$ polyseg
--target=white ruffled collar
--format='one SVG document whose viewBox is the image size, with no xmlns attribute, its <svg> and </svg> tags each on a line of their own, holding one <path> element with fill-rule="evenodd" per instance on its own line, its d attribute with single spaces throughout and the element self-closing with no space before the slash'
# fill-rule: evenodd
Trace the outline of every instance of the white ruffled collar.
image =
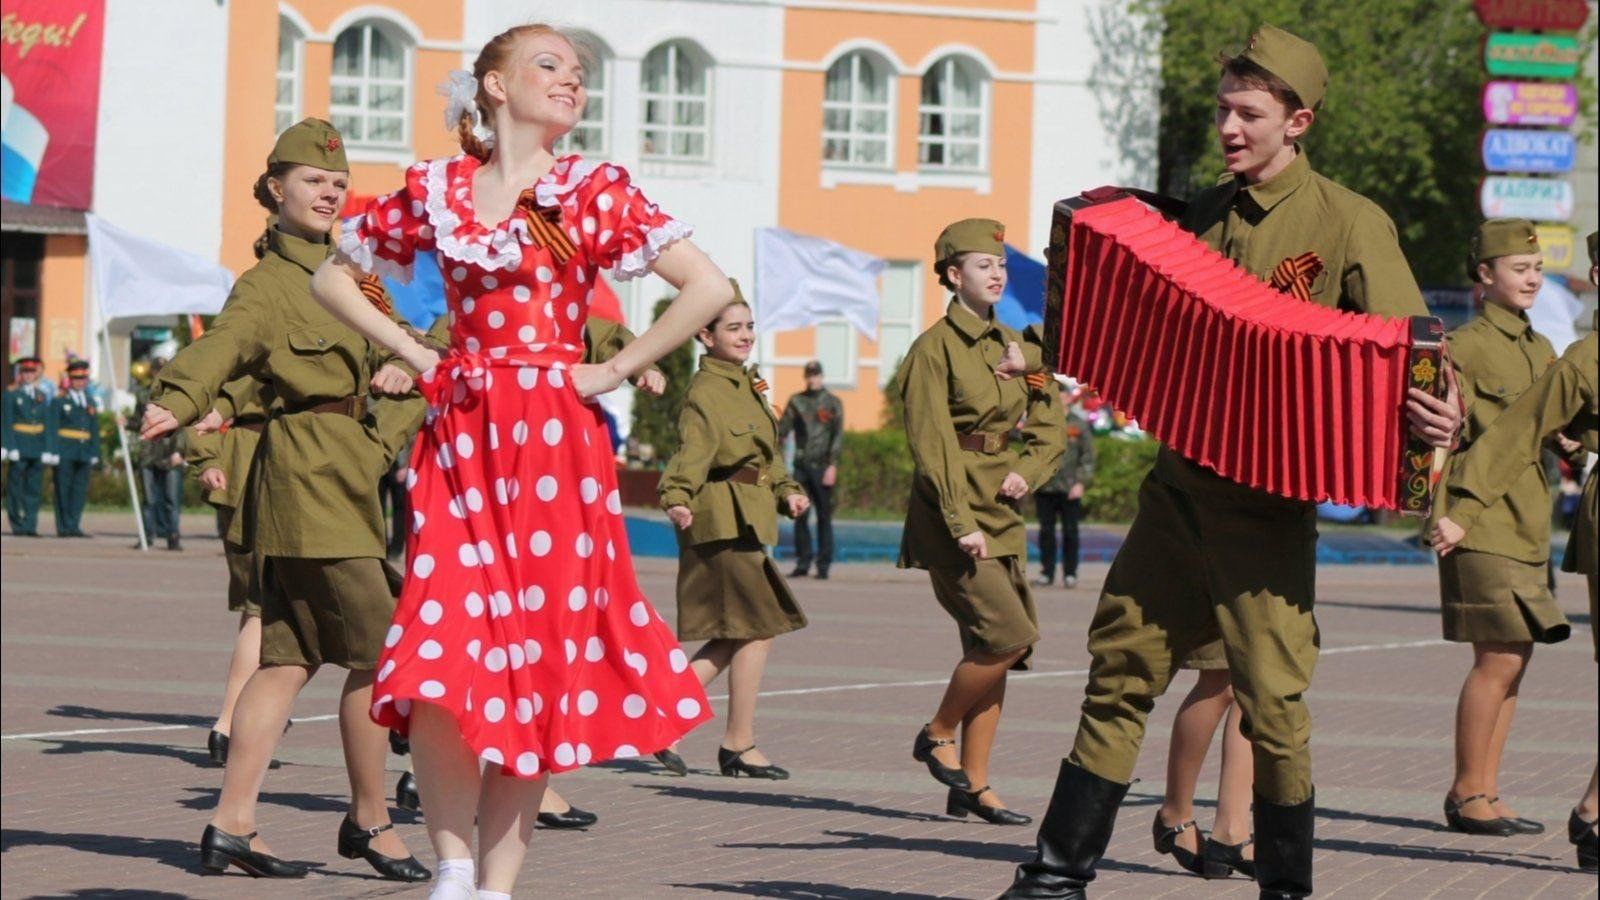
<svg viewBox="0 0 1600 900">
<path fill-rule="evenodd" d="M 487 271 L 514 270 L 522 263 L 521 247 L 533 242 L 525 221 L 515 213 L 492 229 L 478 220 L 472 207 L 472 177 L 482 164 L 473 156 L 462 154 L 424 162 L 425 214 L 433 229 L 437 249 L 445 257 L 455 261 L 472 264 Z M 556 206 L 603 163 L 571 155 L 559 159 L 549 171 L 534 183 L 536 202 L 542 206 Z"/>
</svg>

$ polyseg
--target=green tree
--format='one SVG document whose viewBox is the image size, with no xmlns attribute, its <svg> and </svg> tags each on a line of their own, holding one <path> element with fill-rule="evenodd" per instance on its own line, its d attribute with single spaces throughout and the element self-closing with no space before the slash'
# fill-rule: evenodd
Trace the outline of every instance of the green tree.
<svg viewBox="0 0 1600 900">
<path fill-rule="evenodd" d="M 1422 284 L 1459 284 L 1463 279 L 1461 261 L 1469 232 L 1479 219 L 1476 189 L 1482 174 L 1478 135 L 1483 126 L 1479 93 L 1485 78 L 1480 50 L 1484 32 L 1469 3 L 1432 0 L 1130 0 L 1132 12 L 1161 19 L 1161 80 L 1159 92 L 1158 190 L 1185 198 L 1214 183 L 1223 170 L 1213 123 L 1219 51 L 1236 51 L 1259 24 L 1271 22 L 1318 44 L 1331 74 L 1329 92 L 1303 144 L 1316 170 L 1373 200 L 1395 221 L 1404 251 Z"/>
<path fill-rule="evenodd" d="M 694 370 L 694 352 L 692 346 L 686 343 L 658 361 L 657 365 L 666 377 L 667 385 L 664 394 L 658 398 L 635 392 L 630 435 L 639 442 L 653 445 L 656 460 L 664 462 L 678 448 L 677 423 L 680 408 Z M 653 319 L 658 318 L 674 298 L 667 297 L 658 301 L 653 310 Z"/>
<path fill-rule="evenodd" d="M 881 424 L 883 428 L 904 431 L 904 401 L 898 387 L 902 370 L 908 357 L 904 355 L 897 364 L 891 377 L 882 388 L 884 402 L 881 414 Z"/>
</svg>

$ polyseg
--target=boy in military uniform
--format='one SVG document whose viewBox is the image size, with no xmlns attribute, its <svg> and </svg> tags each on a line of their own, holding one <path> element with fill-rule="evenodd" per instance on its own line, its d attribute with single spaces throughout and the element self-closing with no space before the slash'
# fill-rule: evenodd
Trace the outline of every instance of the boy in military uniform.
<svg viewBox="0 0 1600 900">
<path fill-rule="evenodd" d="M 86 503 L 92 469 L 99 461 L 100 448 L 98 410 L 88 389 L 90 364 L 85 360 L 75 360 L 67 365 L 68 389 L 52 402 L 54 424 L 51 433 L 51 451 L 57 460 L 54 475 L 54 505 L 57 535 L 63 537 L 89 537 L 81 528 L 81 518 Z"/>
<path fill-rule="evenodd" d="M 37 536 L 37 517 L 41 500 L 43 468 L 54 463 L 49 433 L 53 425 L 52 392 L 48 383 L 41 381 L 42 363 L 39 358 L 30 356 L 17 360 L 17 385 L 4 393 L 2 422 L 0 432 L 5 459 L 10 462 L 6 484 L 6 508 L 13 536 Z"/>
<path fill-rule="evenodd" d="M 1311 721 L 1304 699 L 1320 642 L 1312 610 L 1316 535 L 1315 505 L 1274 496 L 1233 483 L 1163 447 L 1140 492 L 1138 513 L 1108 575 L 1088 636 L 1092 665 L 1074 747 L 1062 765 L 1033 860 L 1019 867 L 1005 898 L 1081 898 L 1106 847 L 1144 735 L 1146 716 L 1190 651 L 1220 636 L 1254 760 L 1256 877 L 1263 898 L 1305 897 L 1312 892 L 1313 793 L 1309 749 Z M 1329 79 L 1317 47 L 1280 29 L 1263 25 L 1239 54 L 1223 58 L 1215 122 L 1229 176 L 1193 199 L 1180 223 L 1205 243 L 1288 295 L 1283 300 L 1393 316 L 1425 315 L 1427 311 L 1388 217 L 1373 202 L 1316 174 L 1297 142 L 1314 121 Z M 1412 430 L 1436 447 L 1449 447 L 1461 420 L 1457 400 L 1411 392 L 1406 411 Z"/>
<path fill-rule="evenodd" d="M 805 390 L 791 397 L 779 421 L 780 440 L 795 434 L 794 477 L 807 493 L 817 514 L 817 546 L 814 556 L 808 512 L 796 519 L 794 530 L 796 565 L 789 577 L 806 577 L 814 560 L 818 579 L 827 579 L 834 552 L 831 497 L 837 474 L 837 466 L 843 442 L 843 407 L 838 398 L 824 387 L 823 369 L 820 360 L 811 360 L 804 366 Z"/>
<path fill-rule="evenodd" d="M 1060 522 L 1062 583 L 1068 589 L 1076 587 L 1079 558 L 1079 522 L 1082 510 L 1082 498 L 1092 476 L 1095 462 L 1095 450 L 1092 432 L 1076 407 L 1068 405 L 1067 385 L 1061 387 L 1065 415 L 1066 445 L 1062 461 L 1054 476 L 1035 492 L 1035 504 L 1039 525 L 1038 543 L 1041 563 L 1041 574 L 1032 584 L 1043 587 L 1053 584 L 1057 557 L 1057 522 Z"/>
</svg>

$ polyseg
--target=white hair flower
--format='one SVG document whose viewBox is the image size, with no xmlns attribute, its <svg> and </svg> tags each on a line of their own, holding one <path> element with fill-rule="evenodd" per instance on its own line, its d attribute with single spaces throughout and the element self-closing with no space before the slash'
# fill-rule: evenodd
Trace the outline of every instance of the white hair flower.
<svg viewBox="0 0 1600 900">
<path fill-rule="evenodd" d="M 447 98 L 444 113 L 446 130 L 456 130 L 463 115 L 471 115 L 471 129 L 473 136 L 486 148 L 492 147 L 495 139 L 494 131 L 483 122 L 476 103 L 476 96 L 479 85 L 478 80 L 468 70 L 459 69 L 450 71 L 448 82 L 437 86 L 438 93 Z"/>
</svg>

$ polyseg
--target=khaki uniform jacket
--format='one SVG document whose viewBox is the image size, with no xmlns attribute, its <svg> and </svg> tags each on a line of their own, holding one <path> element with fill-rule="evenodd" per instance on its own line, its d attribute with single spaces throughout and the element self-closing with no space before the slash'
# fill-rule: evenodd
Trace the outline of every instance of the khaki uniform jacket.
<svg viewBox="0 0 1600 900">
<path fill-rule="evenodd" d="M 1449 496 L 1448 515 L 1470 535 L 1506 493 L 1519 486 L 1528 466 L 1536 464 L 1546 437 L 1560 430 L 1581 443 L 1587 452 L 1600 452 L 1600 333 L 1591 332 L 1575 343 L 1476 439 L 1470 451 L 1454 461 L 1453 477 L 1447 488 Z M 1578 517 L 1562 567 L 1567 570 L 1600 575 L 1600 530 L 1600 465 L 1591 470 L 1583 488 Z"/>
<path fill-rule="evenodd" d="M 187 441 L 186 461 L 197 475 L 209 468 L 220 468 L 228 482 L 224 490 L 207 492 L 205 500 L 212 505 L 237 509 L 243 501 L 252 465 L 262 432 L 238 426 L 242 423 L 265 421 L 267 411 L 258 382 L 251 375 L 231 380 L 219 390 L 212 407 L 225 420 L 233 420 L 224 432 L 201 435 L 190 428 L 185 430 Z"/>
<path fill-rule="evenodd" d="M 1551 342 L 1533 330 L 1525 315 L 1488 303 L 1481 316 L 1449 333 L 1450 358 L 1457 371 L 1467 409 L 1460 445 L 1447 462 L 1441 499 L 1436 505 L 1432 516 L 1449 515 L 1449 487 L 1457 480 L 1463 455 L 1537 378 L 1556 360 Z M 1477 527 L 1462 541 L 1461 549 L 1489 553 L 1532 564 L 1543 564 L 1549 557 L 1551 496 L 1542 461 L 1536 454 L 1501 499 L 1479 516 Z"/>
<path fill-rule="evenodd" d="M 585 346 L 585 353 L 582 361 L 587 364 L 600 364 L 608 362 L 636 339 L 636 335 L 624 325 L 609 320 L 591 317 L 586 323 L 584 332 Z M 658 365 L 652 364 L 647 370 L 660 371 Z"/>
<path fill-rule="evenodd" d="M 1046 484 L 1038 489 L 1038 493 L 1067 494 L 1075 483 L 1088 486 L 1092 478 L 1095 462 L 1095 448 L 1092 431 L 1082 417 L 1069 411 L 1065 416 L 1065 451 L 1057 471 Z"/>
<path fill-rule="evenodd" d="M 694 515 L 686 536 L 691 545 L 738 538 L 751 531 L 765 545 L 777 544 L 779 503 L 792 494 L 805 493 L 785 469 L 779 449 L 776 420 L 764 396 L 757 391 L 749 371 L 736 364 L 704 355 L 686 393 L 679 419 L 679 447 L 668 462 L 658 486 L 661 510 L 686 505 Z M 746 466 L 761 470 L 757 484 L 734 483 L 725 479 Z"/>
<path fill-rule="evenodd" d="M 1016 471 L 1034 491 L 1051 479 L 1063 454 L 1065 441 L 1064 415 L 1054 383 L 1034 392 L 1021 375 L 1002 381 L 994 372 L 1009 342 L 1023 343 L 1024 336 L 992 318 L 984 322 L 952 300 L 944 317 L 915 340 L 906 355 L 897 387 L 904 401 L 907 437 L 914 465 L 913 484 L 898 564 L 902 568 L 947 568 L 965 565 L 970 559 L 955 542 L 959 537 L 981 530 L 990 557 L 1026 556 L 1026 526 L 1016 501 L 998 496 L 1005 475 Z M 960 434 L 987 434 L 998 450 L 992 453 L 961 449 L 957 439 Z M 1008 435 L 1023 421 L 1021 450 L 1011 448 Z"/>
<path fill-rule="evenodd" d="M 1179 224 L 1257 278 L 1268 280 L 1281 261 L 1309 252 L 1315 252 L 1325 267 L 1308 287 L 1313 303 L 1339 309 L 1398 317 L 1428 315 L 1421 293 L 1399 246 L 1396 229 L 1387 215 L 1370 200 L 1314 172 L 1303 152 L 1282 173 L 1253 186 L 1232 175 L 1194 198 Z M 1153 473 L 1163 481 L 1182 490 L 1205 490 L 1219 499 L 1249 503 L 1298 504 L 1231 482 L 1162 446 Z M 1286 295 L 1285 303 L 1300 302 Z"/>
<path fill-rule="evenodd" d="M 791 397 L 779 421 L 780 440 L 792 433 L 796 434 L 795 467 L 805 466 L 818 472 L 838 463 L 843 443 L 843 409 L 838 397 L 823 388 L 815 392 L 800 392 Z"/>
<path fill-rule="evenodd" d="M 273 228 L 266 257 L 239 278 L 223 310 L 203 336 L 180 352 L 160 373 L 155 400 L 187 425 L 212 408 L 223 385 L 244 374 L 254 377 L 274 398 L 251 477 L 247 504 L 252 516 L 237 516 L 228 540 L 267 556 L 331 559 L 385 556 L 385 531 L 376 486 L 419 424 L 426 405 L 420 396 L 372 403 L 363 418 L 308 411 L 309 406 L 366 394 L 372 374 L 392 357 L 337 320 L 309 295 L 310 276 L 331 251 L 328 242 L 311 243 Z"/>
</svg>

